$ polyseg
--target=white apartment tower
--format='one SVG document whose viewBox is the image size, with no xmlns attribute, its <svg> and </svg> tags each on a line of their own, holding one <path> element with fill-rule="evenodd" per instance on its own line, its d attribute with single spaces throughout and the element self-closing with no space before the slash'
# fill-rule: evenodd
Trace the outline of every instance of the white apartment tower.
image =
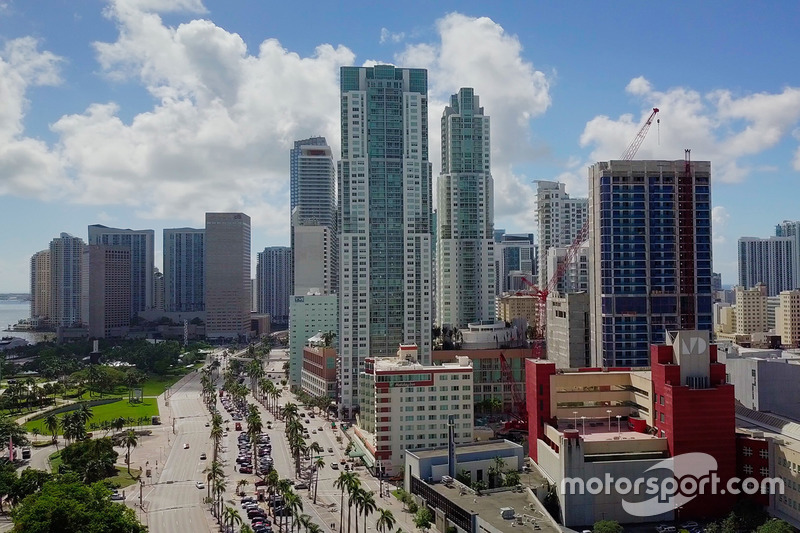
<svg viewBox="0 0 800 533">
<path fill-rule="evenodd" d="M 290 190 L 292 267 L 291 294 L 305 295 L 312 287 L 327 295 L 336 292 L 338 255 L 337 234 L 336 171 L 331 150 L 323 136 L 295 141 L 290 153 Z"/>
<path fill-rule="evenodd" d="M 101 225 L 89 225 L 88 230 L 88 245 L 124 246 L 131 251 L 131 317 L 137 316 L 139 312 L 152 309 L 154 305 L 153 282 L 154 260 L 154 230 L 138 230 L 111 228 Z"/>
<path fill-rule="evenodd" d="M 752 237 L 741 237 L 738 241 L 739 285 L 746 288 L 751 288 L 760 283 L 767 285 L 767 296 L 777 296 L 782 291 L 796 288 L 795 284 L 798 267 L 796 261 L 795 236 L 780 237 L 774 236 L 765 239 Z"/>
<path fill-rule="evenodd" d="M 430 364 L 433 284 L 432 274 L 431 169 L 428 155 L 427 70 L 398 68 L 390 65 L 378 65 L 371 67 L 341 67 L 341 159 L 338 164 L 340 213 L 339 241 L 340 253 L 340 365 L 341 409 L 344 416 L 351 416 L 358 402 L 358 377 L 367 357 L 391 356 L 399 344 L 417 344 L 422 363 Z"/>
<path fill-rule="evenodd" d="M 31 259 L 31 283 L 30 292 L 31 296 L 30 309 L 30 317 L 33 321 L 46 323 L 50 316 L 51 312 L 51 303 L 52 299 L 50 289 L 51 264 L 50 261 L 50 249 L 35 253 Z"/>
<path fill-rule="evenodd" d="M 168 228 L 163 230 L 164 302 L 165 310 L 169 312 L 199 312 L 205 310 L 205 228 Z"/>
<path fill-rule="evenodd" d="M 493 181 L 490 170 L 490 119 L 479 104 L 479 98 L 471 88 L 461 88 L 458 93 L 451 96 L 450 105 L 445 108 L 441 121 L 442 141 L 442 171 L 438 180 L 438 203 L 436 236 L 437 292 L 436 323 L 461 328 L 472 322 L 495 320 L 495 282 L 493 224 Z"/>
<path fill-rule="evenodd" d="M 59 237 L 51 241 L 49 250 L 50 254 L 50 282 L 51 308 L 50 323 L 55 327 L 65 327 L 82 326 L 84 321 L 82 315 L 83 252 L 86 245 L 83 240 L 66 233 L 61 233 Z"/>
<path fill-rule="evenodd" d="M 555 272 L 549 271 L 547 267 L 549 249 L 554 247 L 569 248 L 588 222 L 588 198 L 570 198 L 566 192 L 564 183 L 548 181 L 537 181 L 537 217 L 539 241 L 538 246 L 538 258 L 539 262 L 538 275 L 539 287 L 546 287 L 549 280 Z"/>
<path fill-rule="evenodd" d="M 206 337 L 212 339 L 233 339 L 246 338 L 250 331 L 251 223 L 249 215 L 241 213 L 206 213 L 205 238 L 205 283 Z"/>
</svg>

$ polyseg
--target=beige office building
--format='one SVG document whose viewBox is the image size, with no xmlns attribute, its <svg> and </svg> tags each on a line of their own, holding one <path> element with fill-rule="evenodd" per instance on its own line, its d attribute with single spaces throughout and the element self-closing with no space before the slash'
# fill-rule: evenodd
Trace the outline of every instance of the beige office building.
<svg viewBox="0 0 800 533">
<path fill-rule="evenodd" d="M 31 259 L 31 288 L 30 317 L 33 322 L 38 324 L 42 323 L 46 324 L 49 319 L 51 312 L 50 272 L 51 268 L 50 261 L 50 249 L 35 253 Z"/>
<path fill-rule="evenodd" d="M 248 215 L 241 213 L 206 213 L 205 242 L 205 283 L 206 335 L 208 339 L 238 339 L 248 337 L 250 329 L 251 273 L 251 221 Z"/>
<path fill-rule="evenodd" d="M 82 288 L 84 292 L 82 300 L 84 321 L 88 323 L 89 337 L 94 338 L 124 337 L 128 332 L 130 327 L 131 286 L 131 248 L 124 246 L 89 245 L 84 248 Z"/>
</svg>

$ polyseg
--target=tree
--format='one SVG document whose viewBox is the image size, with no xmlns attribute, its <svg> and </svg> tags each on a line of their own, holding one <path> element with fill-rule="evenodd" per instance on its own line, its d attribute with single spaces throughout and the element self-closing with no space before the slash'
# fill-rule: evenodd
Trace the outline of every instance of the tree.
<svg viewBox="0 0 800 533">
<path fill-rule="evenodd" d="M 795 533 L 797 530 L 784 520 L 774 518 L 759 526 L 756 532 L 759 533 Z"/>
<path fill-rule="evenodd" d="M 325 333 L 322 336 L 324 347 L 331 347 L 332 345 L 332 341 L 337 337 L 336 333 L 330 330 Z"/>
<path fill-rule="evenodd" d="M 601 520 L 594 523 L 593 528 L 593 533 L 622 533 L 624 528 L 617 521 L 609 520 Z"/>
<path fill-rule="evenodd" d="M 101 531 L 111 533 L 145 533 L 148 529 L 138 521 L 134 510 L 110 500 L 110 490 L 101 483 L 86 485 L 73 475 L 65 475 L 44 483 L 41 490 L 24 498 L 11 514 L 14 525 L 14 531 L 25 532 L 69 531 Z"/>
<path fill-rule="evenodd" d="M 424 508 L 418 510 L 415 515 L 413 520 L 416 527 L 423 530 L 426 530 L 430 528 L 433 520 L 433 516 L 431 512 L 427 507 L 422 507 Z"/>
<path fill-rule="evenodd" d="M 48 432 L 52 435 L 52 439 L 58 450 L 58 442 L 57 437 L 58 431 L 60 426 L 58 417 L 53 413 L 49 413 L 44 420 L 44 424 Z"/>
<path fill-rule="evenodd" d="M 374 492 L 361 489 L 359 499 L 359 507 L 364 519 L 363 526 L 364 524 L 363 533 L 367 533 L 366 524 L 368 516 L 372 514 L 377 508 L 374 496 Z"/>
<path fill-rule="evenodd" d="M 12 494 L 15 485 L 17 481 L 16 471 L 13 463 L 7 462 L 0 466 L 0 513 L 4 513 L 3 504 L 3 498 Z"/>
<path fill-rule="evenodd" d="M 507 486 L 515 486 L 520 483 L 520 476 L 518 472 L 511 470 L 504 473 L 504 484 Z"/>
<path fill-rule="evenodd" d="M 114 465 L 119 455 L 114 449 L 114 445 L 109 437 L 98 439 L 92 439 L 76 442 L 67 446 L 61 452 L 62 466 L 78 475 L 85 483 L 93 483 L 110 476 L 116 475 L 117 471 Z"/>
<path fill-rule="evenodd" d="M 323 457 L 320 456 L 316 458 L 314 464 L 315 472 L 314 495 L 313 503 L 316 504 L 317 502 L 317 493 L 319 478 L 319 473 L 324 467 L 326 463 Z"/>
<path fill-rule="evenodd" d="M 243 496 L 245 495 L 244 489 L 249 483 L 250 482 L 246 479 L 242 479 L 237 482 L 237 493 L 238 493 Z"/>
<path fill-rule="evenodd" d="M 391 532 L 397 522 L 391 510 L 387 509 L 379 508 L 378 509 L 379 516 L 376 525 L 377 530 L 381 533 Z"/>
<path fill-rule="evenodd" d="M 346 490 L 349 496 L 353 490 L 357 489 L 360 484 L 360 480 L 355 476 L 354 472 L 341 472 L 339 476 L 334 483 L 334 487 L 341 490 L 340 505 L 340 526 L 339 533 L 342 533 L 343 528 L 344 508 L 344 494 Z"/>
<path fill-rule="evenodd" d="M 135 448 L 138 443 L 138 438 L 134 430 L 129 430 L 122 439 L 121 445 L 127 448 L 126 457 L 127 472 L 130 476 L 130 460 L 131 448 Z"/>
<path fill-rule="evenodd" d="M 226 527 L 230 523 L 231 528 L 238 524 L 242 524 L 242 519 L 240 514 L 237 509 L 229 506 L 226 506 L 223 512 L 223 523 Z"/>
</svg>

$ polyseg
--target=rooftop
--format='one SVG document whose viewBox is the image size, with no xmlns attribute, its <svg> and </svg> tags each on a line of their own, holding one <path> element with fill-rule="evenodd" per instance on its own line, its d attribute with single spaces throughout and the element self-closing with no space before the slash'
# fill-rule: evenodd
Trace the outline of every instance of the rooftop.
<svg viewBox="0 0 800 533">
<path fill-rule="evenodd" d="M 656 439 L 656 436 L 631 430 L 627 426 L 627 421 L 624 421 L 618 429 L 617 424 L 617 420 L 613 417 L 609 428 L 608 420 L 604 419 L 587 419 L 585 425 L 579 419 L 577 426 L 580 435 L 588 442 L 596 441 L 619 440 L 647 440 Z M 562 432 L 566 430 L 575 429 L 573 419 L 559 420 L 558 430 Z"/>
<path fill-rule="evenodd" d="M 507 440 L 495 440 L 489 441 L 457 445 L 456 453 L 476 453 L 487 452 L 485 453 L 497 452 L 509 449 L 521 448 L 520 445 Z M 436 457 L 447 457 L 449 448 L 443 447 L 441 448 L 414 450 L 405 450 L 407 454 L 412 455 L 421 459 L 426 459 Z"/>
</svg>

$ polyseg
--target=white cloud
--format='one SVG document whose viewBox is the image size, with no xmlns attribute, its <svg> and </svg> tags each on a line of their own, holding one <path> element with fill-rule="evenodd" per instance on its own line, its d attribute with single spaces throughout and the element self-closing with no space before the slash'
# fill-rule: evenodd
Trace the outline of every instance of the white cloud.
<svg viewBox="0 0 800 533">
<path fill-rule="evenodd" d="M 781 93 L 764 93 L 736 96 L 730 91 L 720 89 L 704 95 L 685 87 L 675 87 L 662 92 L 654 89 L 649 81 L 641 76 L 630 81 L 625 91 L 640 98 L 647 106 L 637 118 L 627 114 L 615 119 L 605 116 L 597 116 L 588 122 L 580 138 L 580 146 L 593 146 L 589 161 L 599 161 L 618 158 L 638 132 L 653 106 L 661 110 L 636 156 L 641 159 L 683 159 L 684 148 L 692 148 L 692 159 L 711 160 L 714 165 L 713 174 L 715 180 L 732 183 L 743 181 L 756 168 L 750 168 L 743 158 L 760 153 L 773 147 L 795 127 L 800 119 L 800 88 L 785 88 Z M 800 155 L 794 162 L 800 169 Z"/>
<path fill-rule="evenodd" d="M 405 33 L 403 32 L 394 33 L 387 29 L 388 28 L 382 27 L 380 34 L 380 44 L 384 44 L 388 42 L 395 43 L 399 43 L 405 39 Z"/>
<path fill-rule="evenodd" d="M 712 220 L 713 242 L 716 244 L 723 244 L 727 242 L 726 233 L 727 225 L 730 215 L 726 208 L 723 206 L 716 206 L 712 208 L 711 216 L 712 214 Z"/>
</svg>

